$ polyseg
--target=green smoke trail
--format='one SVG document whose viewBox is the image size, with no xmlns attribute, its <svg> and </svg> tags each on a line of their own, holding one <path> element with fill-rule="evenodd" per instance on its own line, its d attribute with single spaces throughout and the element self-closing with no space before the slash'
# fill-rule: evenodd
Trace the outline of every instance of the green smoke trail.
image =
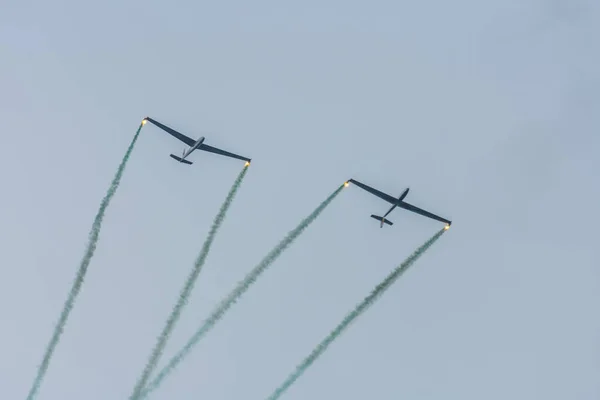
<svg viewBox="0 0 600 400">
<path fill-rule="evenodd" d="M 191 351 L 197 343 L 223 316 L 228 310 L 258 278 L 294 241 L 322 212 L 341 191 L 345 185 L 342 185 L 337 189 L 294 229 L 288 233 L 280 243 L 267 254 L 257 266 L 255 266 L 227 297 L 223 299 L 183 348 L 179 351 L 149 384 L 142 393 L 140 398 L 143 398 L 151 392 L 159 387 L 161 383 Z"/>
<path fill-rule="evenodd" d="M 145 367 L 130 397 L 131 400 L 137 399 L 142 389 L 155 368 L 161 356 L 167 341 L 173 330 L 175 325 L 179 318 L 182 310 L 186 303 L 192 291 L 198 276 L 201 271 L 217 232 L 225 218 L 227 212 L 248 170 L 246 165 L 236 179 L 214 220 L 206 239 L 191 271 L 179 296 L 178 300 L 169 317 L 162 332 L 158 338 L 157 342 Z"/>
<path fill-rule="evenodd" d="M 42 362 L 38 368 L 37 374 L 29 393 L 26 400 L 33 400 L 37 394 L 47 370 L 54 351 L 64 330 L 69 315 L 74 305 L 76 298 L 79 293 L 84 281 L 87 270 L 96 248 L 103 219 L 106 210 L 119 185 L 128 161 L 137 141 L 144 122 L 142 122 L 135 134 L 121 162 L 105 196 L 101 203 L 92 226 L 89 236 L 88 244 L 78 270 L 75 280 L 65 303 L 58 322 L 50 341 L 46 349 Z"/>
<path fill-rule="evenodd" d="M 342 321 L 297 367 L 293 373 L 289 375 L 282 385 L 277 388 L 268 398 L 268 400 L 273 400 L 277 399 L 300 377 L 329 346 L 336 338 L 340 336 L 347 327 L 373 304 L 416 260 L 430 248 L 445 231 L 445 227 L 437 233 L 414 252 L 401 264 L 397 267 L 380 283 L 375 287 L 369 295 L 348 314 Z"/>
</svg>

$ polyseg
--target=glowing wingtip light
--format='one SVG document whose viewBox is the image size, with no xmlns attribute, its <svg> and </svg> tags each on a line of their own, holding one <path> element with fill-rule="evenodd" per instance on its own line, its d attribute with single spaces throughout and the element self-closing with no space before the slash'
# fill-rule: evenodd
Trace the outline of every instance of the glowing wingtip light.
<svg viewBox="0 0 600 400">
<path fill-rule="evenodd" d="M 344 187 L 348 187 L 349 186 L 349 182 L 347 181 L 345 182 L 344 183 Z"/>
</svg>

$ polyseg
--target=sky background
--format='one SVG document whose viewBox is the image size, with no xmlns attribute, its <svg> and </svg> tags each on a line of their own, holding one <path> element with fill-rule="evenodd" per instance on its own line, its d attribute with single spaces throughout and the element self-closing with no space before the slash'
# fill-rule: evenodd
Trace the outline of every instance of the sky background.
<svg viewBox="0 0 600 400">
<path fill-rule="evenodd" d="M 598 249 L 600 130 L 600 4 L 595 0 L 406 2 L 381 1 L 215 2 L 97 1 L 2 1 L 0 17 L 0 179 L 4 186 L 0 200 L 0 399 L 25 399 L 77 269 L 97 207 L 141 119 L 148 115 L 195 138 L 205 134 L 207 144 L 250 156 L 253 162 L 164 355 L 163 362 L 183 344 L 222 297 L 291 229 L 345 180 L 352 177 L 396 196 L 410 186 L 407 201 L 453 220 L 452 229 L 319 359 L 282 398 L 289 399 L 600 399 L 600 253 Z M 243 163 L 206 153 L 192 155 L 193 166 L 177 164 L 167 155 L 180 153 L 184 146 L 152 125 L 145 127 L 106 218 L 87 278 L 39 393 L 39 399 L 127 399 L 200 248 L 213 218 Z M 351 185 L 244 296 L 151 399 L 264 399 L 367 292 L 440 227 L 439 223 L 398 209 L 389 215 L 395 225 L 382 229 L 368 215 L 387 211 L 386 203 Z"/>
</svg>

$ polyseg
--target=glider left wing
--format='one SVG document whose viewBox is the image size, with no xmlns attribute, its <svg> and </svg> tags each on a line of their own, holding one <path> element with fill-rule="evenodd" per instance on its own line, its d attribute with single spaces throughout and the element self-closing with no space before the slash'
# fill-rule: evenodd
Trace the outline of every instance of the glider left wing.
<svg viewBox="0 0 600 400">
<path fill-rule="evenodd" d="M 223 150 L 207 145 L 203 143 L 198 148 L 198 149 L 217 154 L 234 158 L 242 160 L 249 162 L 251 161 L 251 159 L 232 153 Z"/>
<path fill-rule="evenodd" d="M 434 214 L 419 208 L 410 204 L 406 202 L 402 201 L 397 206 L 405 209 L 430 218 L 450 225 L 451 221 L 448 220 L 438 216 Z"/>
</svg>

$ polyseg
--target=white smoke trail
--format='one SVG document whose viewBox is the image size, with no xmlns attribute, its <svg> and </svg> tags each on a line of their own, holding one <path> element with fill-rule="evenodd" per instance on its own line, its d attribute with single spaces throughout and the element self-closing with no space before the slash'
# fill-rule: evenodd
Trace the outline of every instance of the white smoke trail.
<svg viewBox="0 0 600 400">
<path fill-rule="evenodd" d="M 82 286 L 87 270 L 96 248 L 103 219 L 110 202 L 116 192 L 128 161 L 137 141 L 144 122 L 142 122 L 139 127 L 122 160 L 105 196 L 102 201 L 90 231 L 88 244 L 77 273 L 75 280 L 65 303 L 58 322 L 50 341 L 47 347 L 35 379 L 26 400 L 33 400 L 38 392 L 51 360 L 54 351 L 64 330 L 67 320 Z"/>
<path fill-rule="evenodd" d="M 208 318 L 204 321 L 199 329 L 186 344 L 169 362 L 148 385 L 141 394 L 140 399 L 145 397 L 151 392 L 158 388 L 162 382 L 189 354 L 197 343 L 224 315 L 229 309 L 258 278 L 294 241 L 321 213 L 341 191 L 345 185 L 342 185 L 337 189 L 293 230 L 289 232 L 283 240 L 265 256 L 261 262 L 252 270 L 247 275 L 225 299 L 216 307 Z"/>
<path fill-rule="evenodd" d="M 313 350 L 296 368 L 288 377 L 267 399 L 270 400 L 276 400 L 300 377 L 329 346 L 335 339 L 339 337 L 352 322 L 369 308 L 412 264 L 434 244 L 445 231 L 447 228 L 443 228 L 414 252 L 401 264 L 392 271 L 382 282 L 378 284 L 366 298 L 351 311 L 333 331 L 320 343 Z"/>
<path fill-rule="evenodd" d="M 167 320 L 164 328 L 159 336 L 156 344 L 146 365 L 131 394 L 130 399 L 133 400 L 138 398 L 141 390 L 156 367 L 168 340 L 180 316 L 182 310 L 186 304 L 201 270 L 204 265 L 214 239 L 239 188 L 248 169 L 246 165 L 237 177 L 219 211 L 216 215 L 210 230 L 201 250 L 180 294 L 177 302 Z"/>
</svg>

